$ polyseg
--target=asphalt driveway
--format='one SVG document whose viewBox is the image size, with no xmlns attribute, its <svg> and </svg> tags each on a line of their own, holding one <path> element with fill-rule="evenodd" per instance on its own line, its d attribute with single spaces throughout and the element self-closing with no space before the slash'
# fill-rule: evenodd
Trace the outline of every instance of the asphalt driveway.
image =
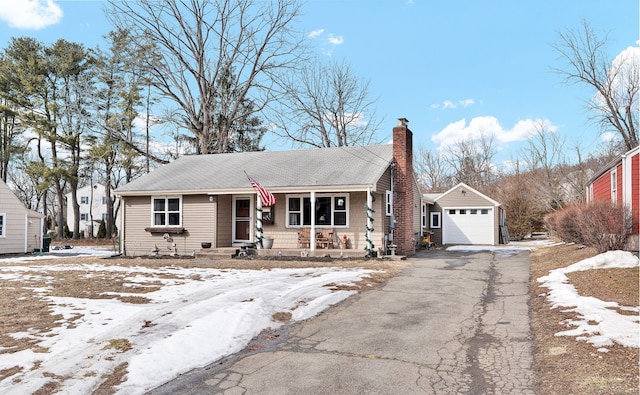
<svg viewBox="0 0 640 395">
<path fill-rule="evenodd" d="M 530 257 L 528 251 L 464 252 L 422 251 L 411 259 L 411 265 L 381 288 L 362 293 L 310 320 L 292 325 L 270 333 L 264 333 L 243 351 L 202 369 L 197 369 L 153 390 L 150 394 L 474 394 L 534 394 L 533 343 L 530 327 L 528 297 Z"/>
</svg>

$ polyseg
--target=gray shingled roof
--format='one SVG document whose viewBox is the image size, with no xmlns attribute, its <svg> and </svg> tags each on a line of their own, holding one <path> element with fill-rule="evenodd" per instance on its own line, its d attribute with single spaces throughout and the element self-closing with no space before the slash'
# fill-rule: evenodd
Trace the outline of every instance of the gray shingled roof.
<svg viewBox="0 0 640 395">
<path fill-rule="evenodd" d="M 185 156 L 159 168 L 115 190 L 117 195 L 138 195 L 148 193 L 168 192 L 181 193 L 235 193 L 252 191 L 251 185 L 243 172 L 246 172 L 273 193 L 291 191 L 306 187 L 320 188 L 325 187 L 333 187 L 337 190 L 373 187 L 393 160 L 393 148 L 391 144 L 360 147 L 342 147 L 287 151 L 274 151 Z"/>
</svg>

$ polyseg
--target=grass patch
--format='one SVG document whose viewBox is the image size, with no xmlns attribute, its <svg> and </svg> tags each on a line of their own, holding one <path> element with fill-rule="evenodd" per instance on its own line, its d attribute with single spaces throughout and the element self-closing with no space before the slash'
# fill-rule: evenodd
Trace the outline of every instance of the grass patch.
<svg viewBox="0 0 640 395">
<path fill-rule="evenodd" d="M 610 352 L 604 353 L 598 352 L 592 345 L 583 341 L 578 341 L 573 337 L 555 336 L 555 333 L 568 329 L 562 322 L 567 319 L 576 318 L 574 313 L 564 313 L 559 309 L 552 309 L 545 296 L 548 289 L 540 286 L 537 279 L 548 274 L 550 270 L 564 267 L 596 255 L 596 251 L 589 248 L 580 248 L 575 245 L 563 245 L 538 249 L 531 254 L 531 322 L 536 341 L 534 366 L 538 379 L 536 394 L 540 395 L 573 394 L 589 395 L 604 394 L 637 395 L 640 384 L 639 369 L 639 349 L 616 345 L 608 348 Z M 616 302 L 622 306 L 638 306 L 638 268 L 631 269 L 600 269 L 568 274 L 570 281 L 582 296 L 592 296 L 605 301 Z"/>
</svg>

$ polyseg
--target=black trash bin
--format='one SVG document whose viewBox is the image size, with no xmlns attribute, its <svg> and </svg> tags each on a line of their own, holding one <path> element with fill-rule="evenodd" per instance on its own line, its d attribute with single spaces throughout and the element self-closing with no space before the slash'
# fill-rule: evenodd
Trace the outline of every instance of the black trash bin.
<svg viewBox="0 0 640 395">
<path fill-rule="evenodd" d="M 43 245 L 42 252 L 49 252 L 50 250 L 50 246 L 52 239 L 51 237 L 43 237 Z"/>
</svg>

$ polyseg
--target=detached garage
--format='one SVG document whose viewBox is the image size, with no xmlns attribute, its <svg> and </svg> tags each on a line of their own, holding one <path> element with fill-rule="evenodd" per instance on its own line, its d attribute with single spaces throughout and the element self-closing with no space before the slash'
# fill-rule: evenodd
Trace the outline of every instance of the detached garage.
<svg viewBox="0 0 640 395">
<path fill-rule="evenodd" d="M 472 188 L 465 184 L 461 183 L 444 193 L 436 196 L 430 195 L 434 203 L 429 206 L 429 221 L 430 229 L 433 233 L 433 243 L 445 245 L 461 244 L 466 245 L 497 245 L 508 241 L 503 210 L 498 202 Z"/>
</svg>

